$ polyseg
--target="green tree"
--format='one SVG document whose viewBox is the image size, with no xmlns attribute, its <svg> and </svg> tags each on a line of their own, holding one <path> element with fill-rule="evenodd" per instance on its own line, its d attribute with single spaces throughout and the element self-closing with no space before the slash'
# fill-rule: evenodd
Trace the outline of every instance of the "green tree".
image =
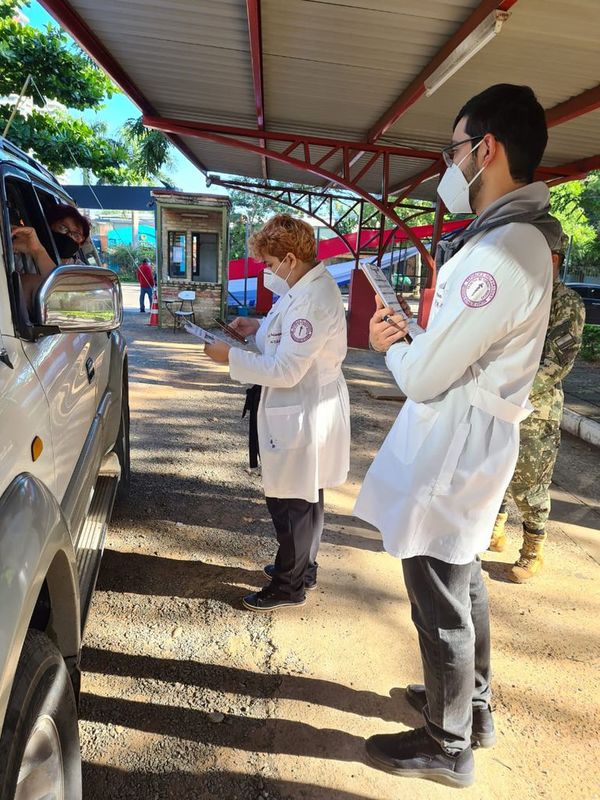
<svg viewBox="0 0 600 800">
<path fill-rule="evenodd" d="M 24 150 L 29 151 L 52 171 L 60 173 L 66 169 L 80 167 L 84 172 L 93 173 L 100 182 L 141 184 L 156 176 L 168 183 L 160 171 L 169 165 L 168 142 L 161 133 L 144 129 L 140 120 L 129 120 L 120 136 L 109 137 L 104 123 L 89 124 L 65 111 L 47 109 L 47 101 L 52 100 L 75 110 L 101 109 L 103 102 L 118 91 L 110 80 L 63 31 L 50 25 L 41 30 L 19 22 L 15 13 L 26 4 L 22 0 L 0 0 L 0 95 L 19 94 L 29 75 L 33 79 L 26 90 L 35 107 L 29 115 L 18 109 L 7 137 Z M 14 107 L 3 104 L 0 108 L 0 130 L 4 130 Z"/>
<path fill-rule="evenodd" d="M 146 257 L 153 264 L 156 258 L 156 252 L 154 246 L 143 243 L 141 243 L 134 247 L 129 244 L 123 244 L 117 245 L 108 251 L 108 264 L 110 268 L 118 272 L 121 280 L 137 280 L 136 275 L 137 265 Z"/>
<path fill-rule="evenodd" d="M 600 266 L 600 171 L 590 173 L 585 179 L 561 184 L 551 190 L 551 204 L 552 212 L 560 221 L 566 234 L 570 237 L 571 241 L 568 264 L 582 268 L 582 273 L 597 274 Z"/>
</svg>

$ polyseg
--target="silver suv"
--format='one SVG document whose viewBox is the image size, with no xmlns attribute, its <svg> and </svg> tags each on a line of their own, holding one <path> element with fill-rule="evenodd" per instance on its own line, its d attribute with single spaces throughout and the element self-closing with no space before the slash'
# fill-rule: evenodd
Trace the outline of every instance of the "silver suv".
<svg viewBox="0 0 600 800">
<path fill-rule="evenodd" d="M 0 137 L 0 731 L 0 800 L 31 800 L 38 798 L 77 800 L 82 796 L 77 710 L 81 638 L 100 563 L 106 529 L 117 492 L 127 492 L 129 477 L 129 429 L 127 347 L 120 331 L 123 298 L 116 274 L 99 266 L 93 245 L 85 244 L 70 265 L 57 267 L 41 284 L 28 304 L 20 276 L 35 269 L 22 253 L 12 252 L 13 225 L 32 226 L 51 259 L 62 264 L 46 216 L 55 203 L 73 203 L 50 173 L 16 147 Z"/>
</svg>

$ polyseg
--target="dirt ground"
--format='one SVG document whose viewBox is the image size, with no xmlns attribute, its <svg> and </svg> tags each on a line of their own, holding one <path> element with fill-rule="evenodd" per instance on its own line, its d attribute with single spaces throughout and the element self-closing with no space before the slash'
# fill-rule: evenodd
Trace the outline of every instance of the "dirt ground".
<svg viewBox="0 0 600 800">
<path fill-rule="evenodd" d="M 130 349 L 133 475 L 130 499 L 116 508 L 84 641 L 81 719 L 85 800 L 260 800 L 388 800 L 443 798 L 453 791 L 430 782 L 397 779 L 368 767 L 364 761 L 364 736 L 418 726 L 419 716 L 402 697 L 405 684 L 421 680 L 420 662 L 399 563 L 383 552 L 378 533 L 351 516 L 353 501 L 365 471 L 399 409 L 399 403 L 372 399 L 369 387 L 391 385 L 379 356 L 353 350 L 345 367 L 352 399 L 352 473 L 347 485 L 326 494 L 326 526 L 320 558 L 319 586 L 304 607 L 263 616 L 242 609 L 240 596 L 263 585 L 262 567 L 273 559 L 275 544 L 258 477 L 246 473 L 246 424 L 240 418 L 244 390 L 229 381 L 226 370 L 208 362 L 191 336 L 147 327 L 148 317 L 129 311 L 125 320 Z M 557 471 L 558 522 L 550 524 L 547 565 L 537 581 L 520 587 L 506 581 L 506 572 L 519 550 L 519 528 L 513 514 L 508 553 L 485 555 L 493 627 L 495 716 L 500 741 L 494 749 L 476 752 L 477 783 L 462 793 L 465 798 L 582 798 L 600 797 L 597 746 L 600 727 L 600 598 L 597 541 L 600 525 L 598 452 L 575 440 L 566 439 Z"/>
</svg>

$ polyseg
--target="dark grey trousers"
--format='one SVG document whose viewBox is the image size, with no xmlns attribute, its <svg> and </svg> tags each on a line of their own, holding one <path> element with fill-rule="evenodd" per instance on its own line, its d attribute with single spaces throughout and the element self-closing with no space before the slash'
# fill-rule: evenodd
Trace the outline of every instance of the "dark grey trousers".
<svg viewBox="0 0 600 800">
<path fill-rule="evenodd" d="M 305 594 L 304 583 L 315 583 L 318 565 L 316 559 L 322 535 L 324 519 L 324 503 L 323 490 L 319 490 L 319 502 L 313 503 L 300 499 L 285 499 L 266 497 L 267 506 L 273 521 L 279 546 L 275 561 L 275 573 L 271 582 L 270 588 L 279 595 L 293 601 L 303 599 Z"/>
<path fill-rule="evenodd" d="M 402 561 L 405 582 L 411 606 L 412 618 L 418 633 L 427 699 L 424 715 L 428 732 L 448 753 L 456 753 L 470 746 L 473 707 L 488 707 L 490 700 L 490 633 L 487 589 L 483 581 L 480 558 L 476 558 L 471 564 L 463 565 L 450 564 L 431 557 L 418 556 Z"/>
</svg>

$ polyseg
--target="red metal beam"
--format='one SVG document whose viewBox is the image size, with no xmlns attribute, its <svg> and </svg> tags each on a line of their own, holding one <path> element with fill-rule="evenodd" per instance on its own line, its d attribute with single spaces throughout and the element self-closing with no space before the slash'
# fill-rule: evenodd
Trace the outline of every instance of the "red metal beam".
<svg viewBox="0 0 600 800">
<path fill-rule="evenodd" d="M 209 139 L 208 134 L 245 139 L 263 139 L 290 143 L 294 146 L 284 154 L 288 157 L 298 146 L 322 146 L 347 151 L 349 164 L 351 154 L 359 150 L 366 152 L 429 160 L 436 160 L 441 156 L 438 151 L 413 148 L 383 144 L 376 144 L 302 134 L 277 132 L 203 122 L 160 117 L 153 115 L 145 115 L 144 119 L 147 126 L 168 130 L 177 130 L 183 135 Z M 280 156 L 281 154 L 269 150 L 267 156 Z M 233 146 L 241 146 L 233 139 L 228 143 Z"/>
<path fill-rule="evenodd" d="M 424 170 L 406 179 L 401 183 L 389 190 L 391 194 L 398 194 L 395 203 L 397 205 L 404 199 L 409 196 L 412 191 L 425 180 L 435 176 L 445 169 L 443 159 L 439 159 Z"/>
<path fill-rule="evenodd" d="M 261 11 L 260 0 L 246 0 L 246 8 L 249 36 L 250 56 L 252 71 L 253 86 L 257 119 L 258 130 L 265 130 L 262 51 L 261 18 Z M 267 167 L 267 159 L 263 156 L 262 161 L 263 179 L 268 180 Z M 265 141 L 261 140 L 261 146 L 266 147 Z"/>
<path fill-rule="evenodd" d="M 566 101 L 546 110 L 546 119 L 548 127 L 552 127 L 564 123 L 584 114 L 588 113 L 600 107 L 600 84 Z"/>
<path fill-rule="evenodd" d="M 385 114 L 372 126 L 366 137 L 369 142 L 373 143 L 387 132 L 390 128 L 425 92 L 424 82 L 472 32 L 492 11 L 499 10 L 506 11 L 515 4 L 517 0 L 483 0 L 480 4 L 464 22 L 455 33 L 438 52 L 425 68 L 419 73 Z"/>
<path fill-rule="evenodd" d="M 334 232 L 347 246 L 352 256 L 356 257 L 356 249 L 346 235 L 335 226 L 339 220 L 334 220 L 332 214 L 332 202 L 328 202 L 329 217 L 320 214 L 321 202 L 316 209 L 312 204 L 312 199 L 323 202 L 336 200 L 358 206 L 362 201 L 340 195 L 327 195 L 323 197 L 317 192 L 289 187 L 271 186 L 267 184 L 251 183 L 235 180 L 222 179 L 211 175 L 211 182 L 229 189 L 242 191 L 259 196 L 265 197 L 309 215 L 320 222 Z M 302 202 L 305 198 L 309 200 L 308 204 Z"/>
<path fill-rule="evenodd" d="M 571 162 L 552 168 L 555 173 L 555 177 L 547 179 L 548 185 L 552 186 L 569 181 L 581 179 L 585 178 L 590 171 L 600 169 L 600 153 L 591 157 Z"/>
<path fill-rule="evenodd" d="M 435 264 L 429 253 L 421 241 L 397 214 L 392 205 L 383 198 L 376 197 L 352 182 L 351 178 L 337 176 L 319 165 L 308 160 L 309 148 L 305 147 L 304 152 L 305 160 L 262 148 L 259 144 L 243 140 L 249 137 L 256 140 L 261 138 L 256 131 L 232 128 L 228 126 L 219 127 L 212 125 L 153 117 L 144 117 L 144 125 L 164 132 L 201 138 L 225 146 L 234 146 L 260 156 L 272 158 L 303 171 L 307 171 L 327 180 L 332 180 L 346 189 L 355 193 L 374 206 L 396 225 L 402 228 L 419 251 L 425 263 L 431 271 L 431 280 L 435 281 Z M 366 149 L 372 152 L 379 150 L 384 157 L 398 154 L 405 155 L 406 148 L 398 148 L 383 146 L 367 145 Z M 296 138 L 302 139 L 293 135 L 265 132 L 263 137 L 286 141 Z M 341 146 L 347 160 L 349 152 L 356 149 L 356 144 L 345 142 Z M 320 139 L 327 146 L 331 146 L 334 140 Z M 310 137 L 311 144 L 317 142 L 319 137 Z M 238 138 L 234 139 L 232 131 L 237 131 Z M 305 138 L 303 144 L 308 144 Z"/>
<path fill-rule="evenodd" d="M 80 46 L 111 78 L 130 98 L 140 109 L 144 115 L 156 115 L 157 111 L 87 25 L 65 0 L 39 0 L 41 4 L 77 42 Z M 206 174 L 208 169 L 178 136 L 167 136 L 173 144 L 183 154 L 201 171 Z"/>
</svg>

